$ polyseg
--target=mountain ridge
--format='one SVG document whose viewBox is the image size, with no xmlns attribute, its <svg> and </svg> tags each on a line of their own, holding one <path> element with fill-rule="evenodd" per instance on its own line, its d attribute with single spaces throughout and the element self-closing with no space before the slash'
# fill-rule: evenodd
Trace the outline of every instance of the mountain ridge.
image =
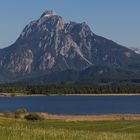
<svg viewBox="0 0 140 140">
<path fill-rule="evenodd" d="M 95 77 L 98 79 L 100 79 L 97 73 L 96 66 L 105 69 L 109 71 L 112 69 L 111 73 L 115 72 L 118 68 L 125 72 L 129 71 L 135 75 L 139 74 L 140 59 L 140 55 L 136 53 L 132 50 L 126 47 L 120 45 L 114 42 L 113 41 L 97 35 L 91 31 L 90 27 L 84 22 L 82 23 L 73 22 L 65 23 L 64 19 L 53 11 L 45 11 L 38 19 L 29 23 L 23 30 L 16 42 L 10 46 L 6 48 L 0 50 L 0 69 L 8 73 L 9 77 L 4 79 L 3 77 L 1 81 L 6 81 L 6 79 L 11 79 L 8 81 L 17 81 L 26 77 L 38 77 L 46 75 L 47 78 L 50 73 L 55 80 L 55 76 L 53 74 L 57 77 L 57 73 L 63 75 L 62 73 L 66 71 L 65 77 L 68 77 L 70 73 L 66 72 L 69 71 L 75 71 L 79 76 L 74 75 L 78 78 L 77 79 L 72 76 L 70 79 L 74 79 L 69 82 L 78 82 L 82 81 L 80 77 L 83 77 L 84 73 L 87 73 L 87 77 L 94 79 L 85 81 L 96 81 Z M 92 71 L 91 77 L 88 74 L 87 70 Z M 58 82 L 62 82 L 60 76 Z M 107 80 L 109 76 L 105 76 Z M 117 73 L 117 74 L 119 78 L 119 73 Z M 67 82 L 66 78 L 64 81 Z M 88 70 L 91 68 L 93 70 Z M 102 70 L 105 75 L 104 70 Z M 128 78 L 130 76 L 127 74 Z M 51 75 L 49 79 L 51 80 Z M 48 82 L 50 80 L 45 80 Z"/>
</svg>

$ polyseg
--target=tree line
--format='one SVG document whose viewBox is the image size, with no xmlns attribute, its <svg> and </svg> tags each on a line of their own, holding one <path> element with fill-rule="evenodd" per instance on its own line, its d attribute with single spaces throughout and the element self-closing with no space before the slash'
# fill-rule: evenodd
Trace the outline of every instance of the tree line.
<svg viewBox="0 0 140 140">
<path fill-rule="evenodd" d="M 56 94 L 60 95 L 70 94 L 97 94 L 114 93 L 140 93 L 140 84 L 124 83 L 117 84 L 117 83 L 115 84 L 38 84 L 34 85 L 24 84 L 0 84 L 0 93 L 24 93 L 29 95 L 32 94 L 42 94 L 47 95 Z"/>
</svg>

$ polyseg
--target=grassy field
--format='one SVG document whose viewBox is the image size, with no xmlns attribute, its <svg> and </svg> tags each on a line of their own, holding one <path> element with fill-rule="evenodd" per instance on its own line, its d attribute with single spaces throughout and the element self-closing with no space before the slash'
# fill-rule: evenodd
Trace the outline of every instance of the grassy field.
<svg viewBox="0 0 140 140">
<path fill-rule="evenodd" d="M 43 121 L 35 122 L 19 121 L 12 119 L 10 119 L 0 118 L 0 140 L 140 140 L 140 121 L 115 121 L 95 122 L 73 122 L 51 121 Z"/>
</svg>

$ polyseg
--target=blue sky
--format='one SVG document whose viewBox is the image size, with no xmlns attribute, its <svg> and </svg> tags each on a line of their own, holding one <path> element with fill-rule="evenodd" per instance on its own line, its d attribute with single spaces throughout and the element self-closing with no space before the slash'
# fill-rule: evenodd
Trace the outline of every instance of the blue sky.
<svg viewBox="0 0 140 140">
<path fill-rule="evenodd" d="M 15 41 L 25 26 L 27 24 L 31 21 L 37 19 L 41 15 L 43 11 L 47 10 L 54 10 L 58 14 L 64 17 L 65 21 L 72 21 L 81 22 L 86 21 L 91 28 L 93 32 L 97 34 L 105 37 L 115 41 L 123 45 L 130 47 L 140 47 L 140 0 L 0 0 L 0 48 L 9 46 L 11 44 Z"/>
</svg>

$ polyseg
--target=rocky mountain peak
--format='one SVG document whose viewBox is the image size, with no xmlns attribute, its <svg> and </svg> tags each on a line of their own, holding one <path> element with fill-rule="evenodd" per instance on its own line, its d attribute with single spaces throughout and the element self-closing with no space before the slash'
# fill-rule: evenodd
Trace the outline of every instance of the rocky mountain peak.
<svg viewBox="0 0 140 140">
<path fill-rule="evenodd" d="M 57 14 L 56 13 L 56 12 L 52 10 L 46 10 L 41 16 L 41 18 L 47 17 L 51 17 Z"/>
<path fill-rule="evenodd" d="M 59 26 L 64 26 L 64 20 L 61 16 L 57 15 L 54 11 L 51 10 L 51 11 L 46 10 L 48 11 L 45 11 L 37 21 L 37 25 L 40 26 L 44 25 L 42 26 L 45 27 L 43 26 L 52 27 L 59 25 L 57 26 L 61 25 Z"/>
<path fill-rule="evenodd" d="M 41 37 L 41 33 L 42 35 L 44 31 L 44 33 L 45 37 L 47 33 L 48 35 L 48 31 L 49 32 L 53 33 L 52 32 L 60 30 L 64 28 L 64 24 L 65 24 L 63 17 L 62 17 L 58 15 L 53 11 L 45 11 L 41 16 L 40 18 L 36 20 L 31 22 L 25 27 L 20 35 L 19 39 L 22 40 L 26 39 L 30 40 L 32 38 L 34 40 L 35 40 L 34 37 L 37 36 L 38 36 L 38 40 L 40 35 Z M 35 35 L 36 34 L 38 35 Z"/>
</svg>

